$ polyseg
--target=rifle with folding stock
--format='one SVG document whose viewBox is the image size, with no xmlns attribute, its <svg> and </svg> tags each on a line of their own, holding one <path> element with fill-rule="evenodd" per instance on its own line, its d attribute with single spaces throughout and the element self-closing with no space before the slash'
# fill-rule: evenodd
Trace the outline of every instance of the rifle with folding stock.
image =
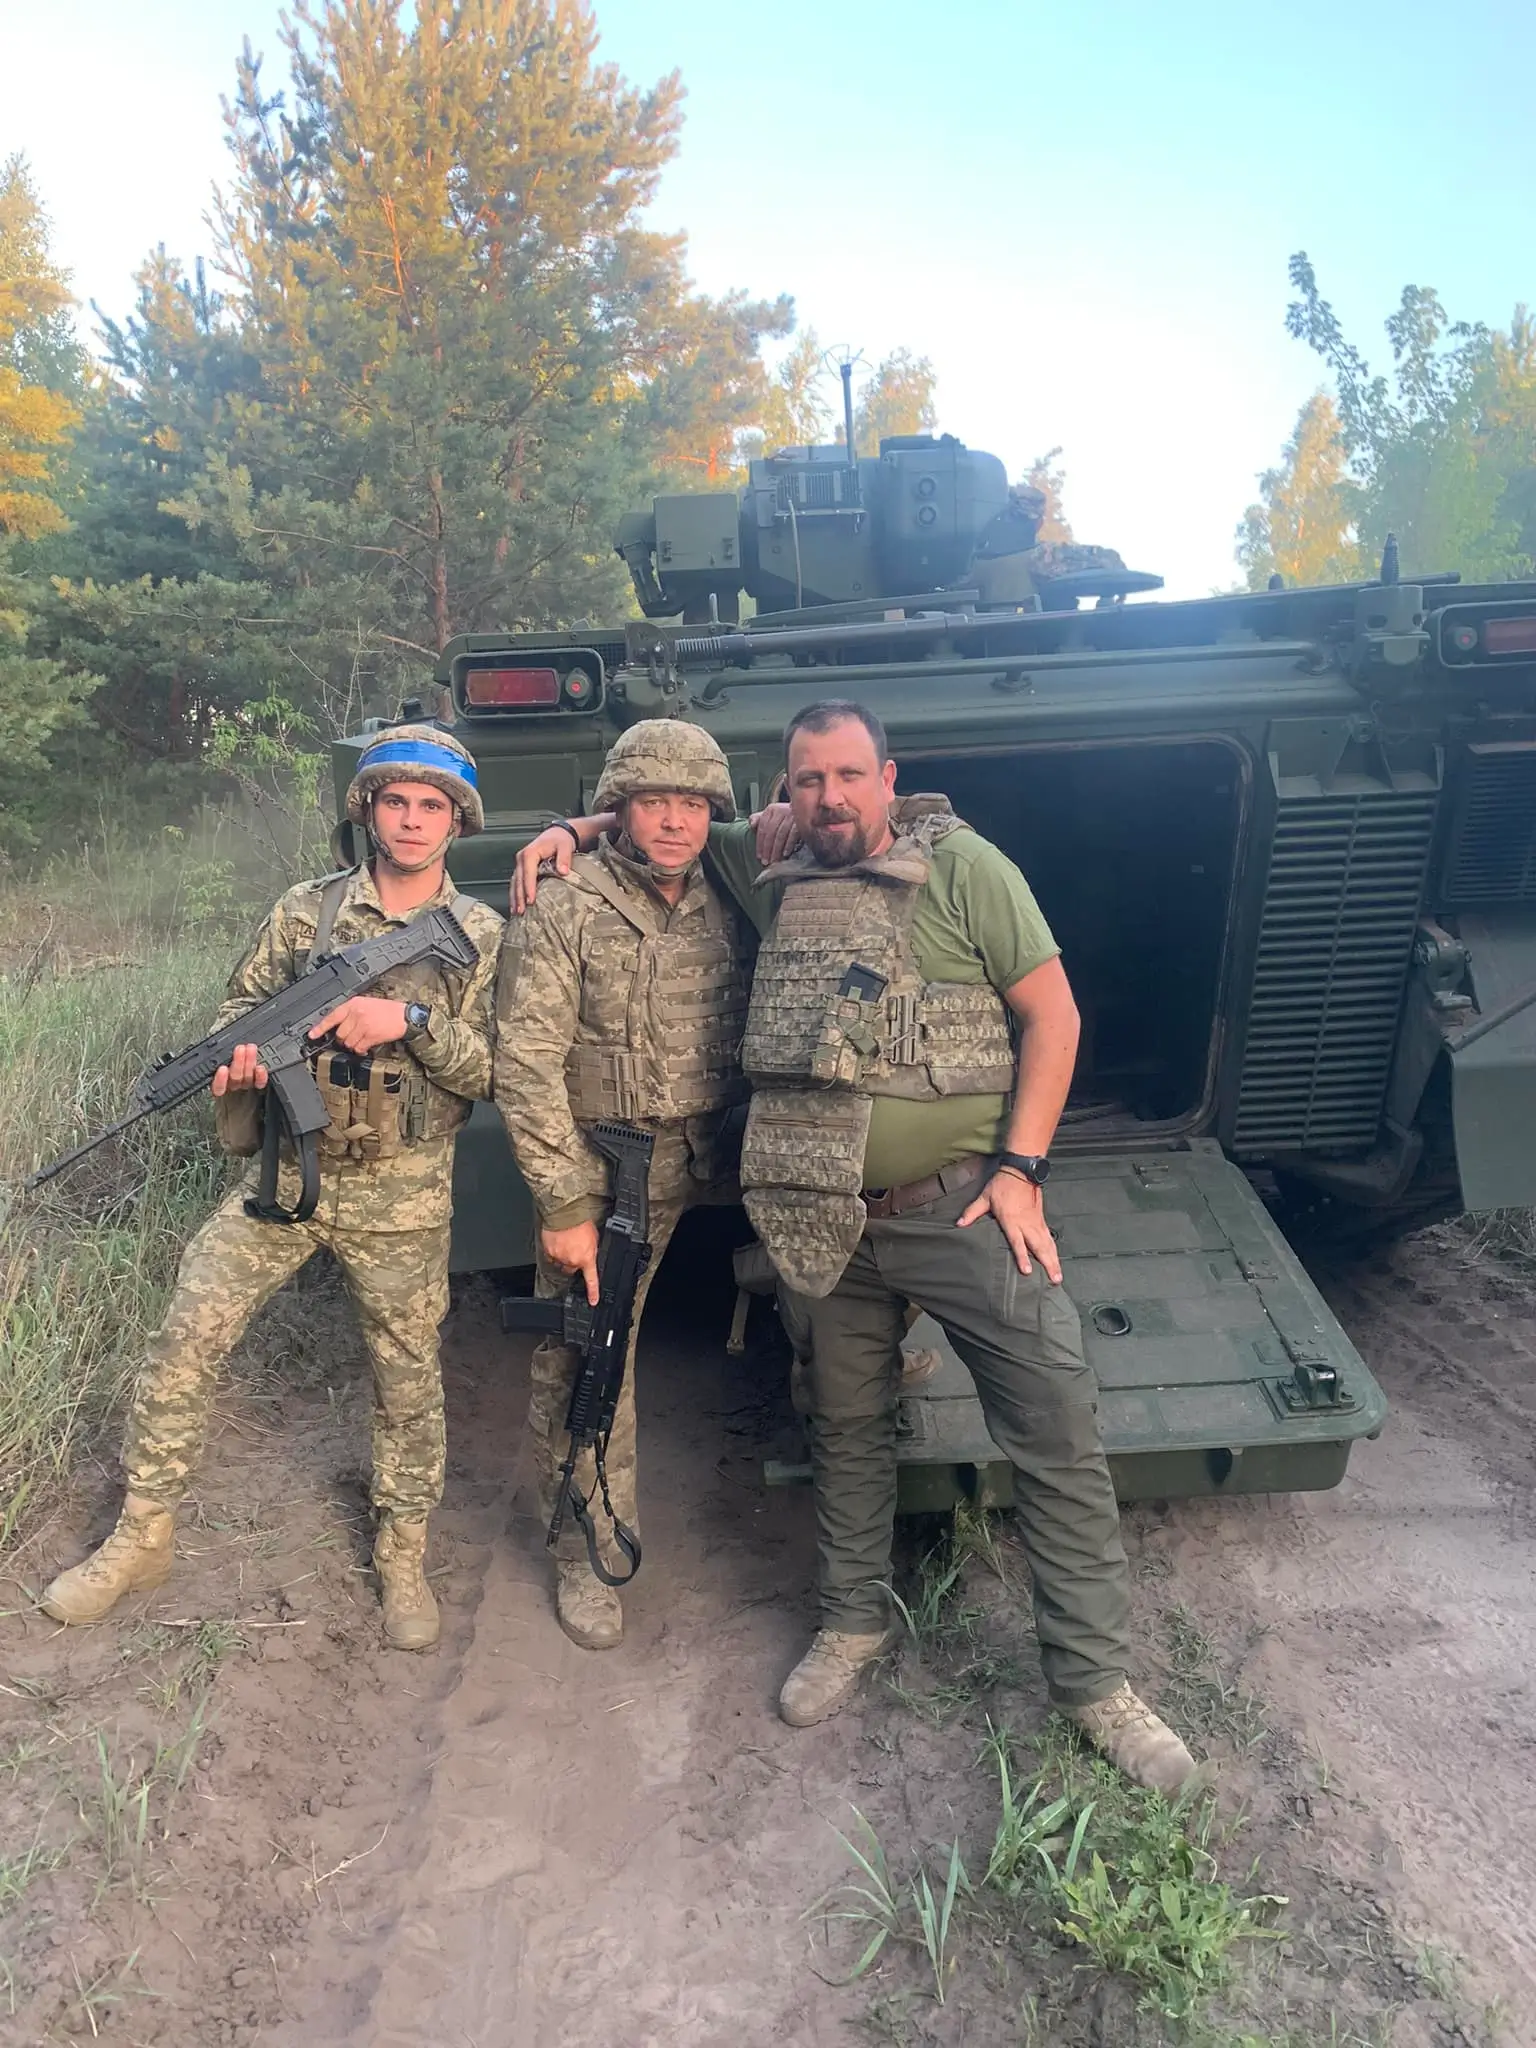
<svg viewBox="0 0 1536 2048">
<path fill-rule="evenodd" d="M 648 1177 L 653 1135 L 623 1123 L 598 1123 L 584 1127 L 584 1136 L 612 1164 L 612 1206 L 600 1232 L 597 1262 L 600 1299 L 590 1305 L 581 1276 L 564 1296 L 549 1300 L 505 1299 L 501 1311 L 504 1330 L 539 1331 L 577 1349 L 580 1355 L 566 1419 L 568 1442 L 546 1546 L 555 1547 L 568 1511 L 583 1532 L 591 1567 L 598 1578 L 612 1587 L 629 1583 L 641 1566 L 638 1535 L 614 1514 L 606 1470 L 606 1453 L 621 1391 L 637 1288 L 652 1255 L 648 1237 Z M 595 1481 L 618 1548 L 629 1561 L 629 1572 L 615 1575 L 603 1562 L 590 1509 L 591 1492 L 584 1494 L 574 1478 L 578 1456 L 589 1448 L 594 1455 Z"/>
<path fill-rule="evenodd" d="M 333 1034 L 311 1039 L 312 1026 L 352 996 L 364 993 L 391 971 L 429 958 L 468 971 L 480 958 L 475 944 L 449 909 L 439 906 L 400 926 L 323 956 L 288 986 L 185 1050 L 163 1055 L 140 1078 L 124 1117 L 31 1175 L 23 1185 L 30 1192 L 145 1117 L 174 1107 L 208 1088 L 219 1067 L 229 1065 L 238 1045 L 255 1044 L 268 1081 L 261 1173 L 257 1193 L 244 1202 L 248 1215 L 277 1224 L 308 1221 L 318 1202 L 319 1176 L 316 1136 L 330 1121 L 310 1063 L 339 1044 Z M 276 1201 L 280 1141 L 290 1138 L 300 1165 L 301 1193 L 292 1211 Z"/>
</svg>

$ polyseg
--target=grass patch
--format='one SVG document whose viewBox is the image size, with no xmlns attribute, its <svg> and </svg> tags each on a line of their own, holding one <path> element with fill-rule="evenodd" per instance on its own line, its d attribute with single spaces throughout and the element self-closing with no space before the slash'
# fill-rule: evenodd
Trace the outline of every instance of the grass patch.
<svg viewBox="0 0 1536 2048">
<path fill-rule="evenodd" d="M 1465 1240 L 1464 1258 L 1475 1264 L 1485 1255 L 1493 1255 L 1529 1272 L 1536 1272 L 1536 1209 L 1510 1209 L 1461 1218 L 1456 1225 Z"/>
<path fill-rule="evenodd" d="M 1162 1624 L 1169 1651 L 1170 1676 L 1163 1688 L 1162 1703 L 1173 1722 L 1187 1738 L 1192 1733 L 1207 1739 L 1225 1738 L 1238 1750 L 1251 1749 L 1270 1733 L 1262 1702 L 1226 1679 L 1220 1668 L 1214 1644 L 1184 1606 L 1174 1605 L 1163 1615 Z"/>
<path fill-rule="evenodd" d="M 1259 1889 L 1256 1868 L 1237 1885 L 1221 1873 L 1214 1804 L 1178 1805 L 1128 1784 L 1111 1766 L 1083 1754 L 1066 1728 L 1054 1725 L 1027 1751 L 990 1722 L 979 1762 L 996 1781 L 997 1816 L 979 1881 L 970 1877 L 958 1838 L 899 1874 L 871 1822 L 855 1807 L 853 1834 L 838 1834 L 854 1870 L 809 1910 L 823 1922 L 829 1951 L 851 1934 L 851 1955 L 832 1982 L 853 1983 L 895 1948 L 923 1957 L 926 1996 L 943 2005 L 966 1944 L 994 1962 L 1000 1949 L 1033 1963 L 1043 1950 L 1080 1951 L 1104 1972 L 1126 1981 L 1143 2008 L 1194 2041 L 1212 1998 L 1229 1987 L 1252 1944 L 1281 1939 L 1269 1921 L 1288 1901 Z M 903 2013 L 900 1998 L 887 1995 L 881 2008 L 888 2027 Z M 1028 2000 L 1020 2012 L 1022 2038 L 1030 2039 Z"/>
<path fill-rule="evenodd" d="M 200 1700 L 185 1731 L 171 1743 L 160 1742 L 142 1763 L 134 1750 L 119 1759 L 102 1729 L 95 1732 L 96 1776 L 88 1794 L 81 1799 L 80 1819 L 95 1840 L 101 1855 L 100 1891 L 124 1879 L 137 1885 L 150 1844 L 164 1835 L 171 1808 L 193 1766 L 206 1729 L 206 1700 Z"/>
<path fill-rule="evenodd" d="M 182 1245 L 225 1185 L 228 1168 L 212 1142 L 210 1113 L 194 1104 L 144 1124 L 32 1197 L 19 1194 L 25 1174 L 116 1117 L 148 1061 L 199 1036 L 219 999 L 233 949 L 229 943 L 140 932 L 132 959 L 82 972 L 11 970 L 0 979 L 0 1207 L 0 1550 L 50 1501 L 81 1452 L 94 1445 L 119 1405 L 143 1338 L 158 1322 Z"/>
</svg>

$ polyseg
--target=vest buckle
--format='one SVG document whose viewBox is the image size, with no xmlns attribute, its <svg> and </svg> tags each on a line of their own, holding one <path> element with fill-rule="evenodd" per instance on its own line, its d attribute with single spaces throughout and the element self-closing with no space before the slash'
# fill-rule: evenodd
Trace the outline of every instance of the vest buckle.
<svg viewBox="0 0 1536 2048">
<path fill-rule="evenodd" d="M 903 1066 L 920 1064 L 920 1060 L 917 992 L 909 991 L 888 998 L 886 1019 L 887 1027 L 886 1059 L 890 1064 Z"/>
</svg>

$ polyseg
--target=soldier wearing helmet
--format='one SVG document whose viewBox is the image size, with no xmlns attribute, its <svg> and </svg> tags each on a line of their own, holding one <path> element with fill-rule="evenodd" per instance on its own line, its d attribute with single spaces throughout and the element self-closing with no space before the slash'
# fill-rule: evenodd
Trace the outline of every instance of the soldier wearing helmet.
<svg viewBox="0 0 1536 2048">
<path fill-rule="evenodd" d="M 372 856 L 358 867 L 294 887 L 278 901 L 233 975 L 215 1029 L 294 982 L 312 955 L 359 941 L 441 905 L 451 907 L 480 953 L 468 973 L 427 961 L 392 974 L 317 1023 L 313 1035 L 334 1032 L 338 1048 L 316 1058 L 316 1079 L 332 1120 L 320 1137 L 321 1198 L 310 1221 L 286 1225 L 254 1219 L 243 1206 L 255 1175 L 233 1191 L 188 1245 L 163 1325 L 151 1343 L 133 1404 L 124 1456 L 128 1492 L 115 1529 L 98 1551 L 49 1585 L 41 1604 L 55 1620 L 82 1624 L 103 1618 L 123 1594 L 161 1584 L 172 1564 L 175 1513 L 199 1457 L 218 1367 L 256 1309 L 321 1247 L 335 1254 L 361 1320 L 375 1385 L 372 1496 L 378 1519 L 374 1556 L 382 1587 L 384 1631 L 393 1647 L 424 1651 L 438 1639 L 438 1612 L 424 1572 L 428 1514 L 440 1498 L 445 1464 L 438 1326 L 445 1312 L 454 1132 L 490 1089 L 494 976 L 503 920 L 492 908 L 456 894 L 444 861 L 455 837 L 484 829 L 474 759 L 454 737 L 433 726 L 394 726 L 364 745 L 346 800 L 349 819 L 367 831 Z M 265 1073 L 248 1044 L 213 1079 L 220 1138 L 235 1154 L 253 1154 L 261 1143 Z M 291 1209 L 299 1184 L 291 1159 L 280 1168 L 279 1201 Z"/>
<path fill-rule="evenodd" d="M 596 1302 L 598 1229 L 608 1199 L 608 1167 L 583 1136 L 583 1126 L 613 1118 L 639 1125 L 655 1137 L 649 1179 L 651 1260 L 636 1301 L 623 1394 L 607 1450 L 606 1466 L 616 1518 L 635 1529 L 636 1452 L 633 1371 L 636 1330 L 649 1284 L 684 1209 L 722 1187 L 731 1174 L 724 1133 L 729 1111 L 745 1094 L 738 1057 L 750 986 L 750 942 L 745 925 L 700 866 L 712 822 L 736 816 L 727 762 L 709 734 L 678 719 L 634 724 L 611 747 L 596 793 L 606 832 L 539 892 L 537 905 L 507 928 L 498 992 L 494 1096 L 539 1213 L 539 1291 L 554 1295 L 579 1273 Z M 570 1348 L 546 1339 L 533 1353 L 530 1424 L 542 1513 L 548 1521 L 565 1452 L 565 1421 L 578 1354 Z M 555 1560 L 557 1615 L 566 1634 L 583 1647 L 608 1648 L 622 1637 L 619 1595 L 592 1572 L 580 1535 L 568 1521 Z M 576 1476 L 585 1491 L 594 1485 L 589 1457 Z"/>
</svg>

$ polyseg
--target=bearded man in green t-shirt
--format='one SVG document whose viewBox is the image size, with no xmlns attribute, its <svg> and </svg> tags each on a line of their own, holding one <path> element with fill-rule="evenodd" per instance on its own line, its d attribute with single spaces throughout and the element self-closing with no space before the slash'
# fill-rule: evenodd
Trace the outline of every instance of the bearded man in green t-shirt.
<svg viewBox="0 0 1536 2048">
<path fill-rule="evenodd" d="M 797 711 L 785 733 L 790 807 L 800 846 L 765 867 L 750 822 L 713 828 L 710 864 L 763 935 L 741 1061 L 753 1087 L 741 1172 L 746 1207 L 779 1277 L 788 1313 L 807 1337 L 822 1626 L 779 1695 L 784 1720 L 805 1727 L 835 1713 L 888 1642 L 900 1347 L 908 1301 L 932 1314 L 973 1376 L 991 1436 L 1015 1467 L 1018 1522 L 1031 1570 L 1042 1662 L 1051 1698 L 1129 1778 L 1173 1793 L 1195 1770 L 1188 1749 L 1127 1683 L 1129 1577 L 1097 1414 L 1097 1389 L 1042 1206 L 1049 1151 L 1074 1069 L 1079 1018 L 1055 942 L 1021 873 L 1000 851 L 956 819 L 943 797 L 899 797 L 881 722 L 861 704 L 830 700 Z M 558 828 L 520 856 L 518 896 L 531 894 L 539 858 L 569 856 L 570 835 Z M 573 821 L 579 843 L 607 820 Z"/>
</svg>

